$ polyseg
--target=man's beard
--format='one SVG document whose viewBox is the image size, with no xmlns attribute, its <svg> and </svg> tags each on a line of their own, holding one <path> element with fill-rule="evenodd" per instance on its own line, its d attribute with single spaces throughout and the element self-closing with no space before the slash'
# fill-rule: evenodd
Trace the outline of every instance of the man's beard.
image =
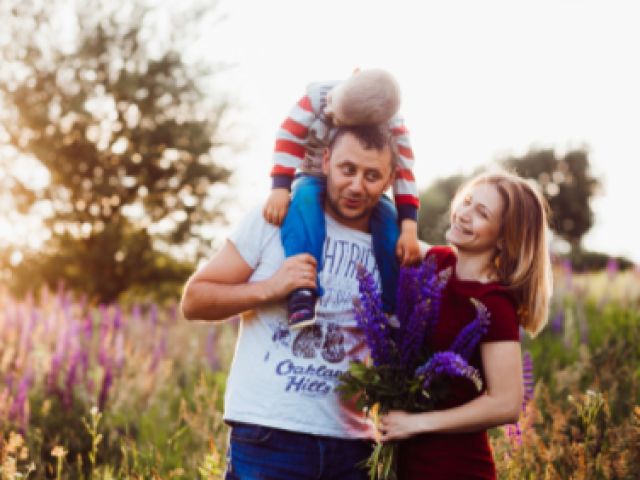
<svg viewBox="0 0 640 480">
<path fill-rule="evenodd" d="M 338 195 L 338 199 L 333 198 L 331 194 L 331 190 L 329 186 L 330 182 L 330 178 L 327 178 L 327 189 L 325 197 L 325 201 L 326 203 L 336 215 L 338 217 L 348 222 L 360 220 L 366 218 L 370 216 L 373 208 L 367 209 L 365 208 L 361 213 L 351 216 L 347 216 L 341 211 L 339 203 L 340 198 Z"/>
</svg>

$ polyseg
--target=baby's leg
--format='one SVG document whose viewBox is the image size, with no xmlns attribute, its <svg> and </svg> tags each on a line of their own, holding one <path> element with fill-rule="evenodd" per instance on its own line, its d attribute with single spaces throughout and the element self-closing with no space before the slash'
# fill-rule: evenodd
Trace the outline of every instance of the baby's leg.
<svg viewBox="0 0 640 480">
<path fill-rule="evenodd" d="M 326 234 L 326 227 L 322 200 L 326 187 L 326 179 L 309 176 L 302 176 L 294 182 L 292 190 L 292 198 L 288 213 L 281 227 L 281 238 L 286 257 L 304 253 L 310 254 L 316 259 L 318 267 L 318 274 L 322 269 L 322 259 L 323 247 Z M 318 275 L 317 280 L 318 289 L 314 291 L 304 289 L 293 292 L 289 305 L 289 322 L 292 328 L 299 328 L 313 323 L 315 316 L 315 306 L 317 298 L 324 294 Z"/>
<path fill-rule="evenodd" d="M 400 266 L 395 253 L 400 232 L 397 217 L 397 212 L 394 203 L 384 194 L 371 214 L 370 223 L 374 253 L 381 278 L 383 309 L 385 313 L 395 313 L 398 281 Z"/>
</svg>

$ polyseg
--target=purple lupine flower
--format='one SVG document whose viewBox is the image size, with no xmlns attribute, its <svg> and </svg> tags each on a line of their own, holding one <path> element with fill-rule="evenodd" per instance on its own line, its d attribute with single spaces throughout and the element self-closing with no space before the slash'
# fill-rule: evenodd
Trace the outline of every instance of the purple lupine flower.
<svg viewBox="0 0 640 480">
<path fill-rule="evenodd" d="M 414 363 L 420 351 L 424 340 L 428 325 L 431 299 L 425 301 L 419 303 L 415 306 L 413 314 L 405 324 L 401 323 L 402 339 L 399 350 L 401 363 L 408 372 L 414 369 Z"/>
<path fill-rule="evenodd" d="M 98 407 L 99 411 L 103 411 L 108 397 L 110 387 L 111 387 L 113 382 L 113 378 L 111 362 L 108 362 L 106 366 L 99 396 L 98 401 Z"/>
<path fill-rule="evenodd" d="M 459 333 L 451 347 L 451 351 L 459 354 L 464 359 L 468 361 L 485 333 L 486 333 L 490 322 L 489 318 L 490 314 L 485 306 L 480 302 L 473 298 L 470 299 L 477 312 L 475 319 L 470 323 Z"/>
<path fill-rule="evenodd" d="M 15 398 L 9 413 L 9 418 L 16 421 L 23 421 L 22 414 L 24 410 L 24 405 L 27 399 L 30 387 L 34 378 L 33 370 L 29 368 L 18 384 L 17 391 Z"/>
<path fill-rule="evenodd" d="M 511 442 L 512 446 L 515 444 L 522 445 L 522 435 L 519 423 L 516 423 L 511 425 L 506 425 L 506 431 L 507 435 Z"/>
<path fill-rule="evenodd" d="M 76 347 L 71 357 L 65 381 L 65 389 L 63 395 L 63 404 L 69 411 L 73 409 L 74 387 L 77 381 L 77 372 L 83 356 L 80 345 L 76 343 Z"/>
<path fill-rule="evenodd" d="M 152 327 L 155 327 L 157 324 L 157 308 L 156 304 L 152 304 L 150 311 L 150 318 Z"/>
<path fill-rule="evenodd" d="M 607 269 L 607 273 L 610 280 L 613 280 L 617 274 L 619 270 L 619 265 L 618 261 L 614 258 L 609 258 L 606 269 Z"/>
<path fill-rule="evenodd" d="M 526 410 L 527 403 L 533 399 L 534 376 L 533 373 L 533 364 L 530 352 L 525 350 L 523 358 L 523 387 L 524 391 L 523 402 L 523 411 Z"/>
<path fill-rule="evenodd" d="M 91 312 L 88 312 L 84 320 L 83 325 L 83 330 L 86 341 L 90 341 L 92 337 L 93 323 L 93 317 Z"/>
<path fill-rule="evenodd" d="M 437 352 L 426 364 L 417 368 L 414 374 L 419 377 L 424 377 L 424 381 L 423 385 L 424 389 L 428 389 L 432 382 L 437 378 L 442 376 L 457 377 L 462 377 L 472 381 L 478 390 L 480 391 L 482 387 L 482 383 L 478 370 L 471 366 L 458 354 L 451 351 Z"/>
<path fill-rule="evenodd" d="M 106 321 L 106 311 L 101 304 L 100 309 L 102 313 L 102 322 L 100 328 L 100 337 L 99 342 L 98 361 L 99 365 L 105 367 L 108 362 L 109 342 L 109 335 L 110 327 L 108 321 Z"/>
<path fill-rule="evenodd" d="M 362 265 L 357 264 L 357 274 L 359 282 L 360 299 L 355 299 L 356 313 L 355 317 L 358 325 L 365 334 L 367 343 L 370 349 L 372 358 L 375 365 L 387 364 L 388 365 L 392 363 L 393 356 L 392 355 L 393 343 L 391 339 L 392 329 L 388 319 L 382 309 L 382 302 L 379 294 L 376 283 L 372 276 Z"/>
<path fill-rule="evenodd" d="M 119 331 L 122 326 L 122 313 L 120 307 L 116 304 L 113 319 L 113 326 L 115 331 Z"/>
<path fill-rule="evenodd" d="M 551 323 L 551 328 L 553 332 L 557 334 L 561 334 L 563 330 L 564 324 L 564 313 L 562 309 L 560 309 L 554 318 Z"/>
</svg>

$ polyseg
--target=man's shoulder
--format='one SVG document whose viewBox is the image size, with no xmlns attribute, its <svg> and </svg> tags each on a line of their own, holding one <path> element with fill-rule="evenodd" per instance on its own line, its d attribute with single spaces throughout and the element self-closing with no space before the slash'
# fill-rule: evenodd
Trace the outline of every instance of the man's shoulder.
<svg viewBox="0 0 640 480">
<path fill-rule="evenodd" d="M 266 201 L 252 206 L 242 219 L 240 223 L 248 224 L 256 233 L 260 232 L 263 234 L 275 233 L 280 231 L 280 227 L 273 225 L 266 220 L 263 213 Z"/>
</svg>

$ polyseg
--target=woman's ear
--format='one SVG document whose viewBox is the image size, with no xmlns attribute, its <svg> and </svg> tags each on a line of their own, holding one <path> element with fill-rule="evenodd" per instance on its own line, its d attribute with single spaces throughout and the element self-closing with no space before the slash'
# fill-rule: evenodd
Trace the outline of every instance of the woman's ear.
<svg viewBox="0 0 640 480">
<path fill-rule="evenodd" d="M 499 250 L 499 254 L 504 248 L 504 237 L 500 237 L 502 238 L 499 238 L 496 245 L 498 250 Z"/>
</svg>

